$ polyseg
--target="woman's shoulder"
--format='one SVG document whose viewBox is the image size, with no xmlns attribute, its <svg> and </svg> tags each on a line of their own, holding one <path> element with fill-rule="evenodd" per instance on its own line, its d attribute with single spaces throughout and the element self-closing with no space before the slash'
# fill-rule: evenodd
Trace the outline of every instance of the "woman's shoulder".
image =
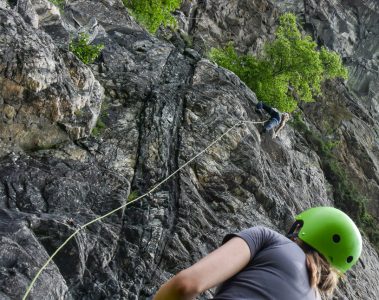
<svg viewBox="0 0 379 300">
<path fill-rule="evenodd" d="M 239 237 L 245 240 L 250 246 L 254 246 L 254 248 L 266 247 L 272 245 L 277 245 L 282 244 L 293 243 L 292 241 L 280 233 L 275 230 L 265 226 L 254 226 L 243 230 L 236 233 L 232 233 L 225 236 L 223 240 L 223 244 L 230 240 L 231 238 L 235 237 Z"/>
<path fill-rule="evenodd" d="M 265 226 L 254 226 L 242 231 L 252 236 L 257 238 L 258 237 L 262 239 L 267 243 L 274 244 L 288 244 L 293 243 L 291 240 L 284 235 L 275 230 Z"/>
<path fill-rule="evenodd" d="M 274 237 L 280 236 L 284 237 L 285 236 L 275 230 L 265 226 L 259 225 L 257 226 L 253 226 L 247 229 L 246 230 L 253 233 L 253 232 L 257 232 L 268 236 L 276 236 Z"/>
</svg>

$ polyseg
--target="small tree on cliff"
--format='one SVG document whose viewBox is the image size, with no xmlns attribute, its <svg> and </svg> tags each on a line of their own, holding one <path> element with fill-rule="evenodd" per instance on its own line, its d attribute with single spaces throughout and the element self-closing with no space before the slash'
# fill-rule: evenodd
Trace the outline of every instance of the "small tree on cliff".
<svg viewBox="0 0 379 300">
<path fill-rule="evenodd" d="M 213 48 L 210 52 L 210 57 L 213 61 L 237 74 L 256 94 L 259 99 L 283 111 L 291 112 L 296 108 L 299 101 L 309 102 L 314 101 L 314 97 L 321 94 L 321 84 L 324 80 L 339 77 L 346 79 L 348 75 L 347 70 L 342 64 L 341 58 L 336 52 L 330 51 L 323 47 L 320 50 L 310 36 L 301 34 L 295 15 L 287 13 L 280 17 L 280 23 L 276 31 L 274 40 L 265 44 L 263 52 L 257 57 L 250 55 L 238 55 L 230 42 L 225 48 L 219 49 Z"/>
<path fill-rule="evenodd" d="M 124 5 L 131 10 L 131 12 L 137 20 L 139 22 L 148 30 L 152 33 L 155 33 L 161 24 L 168 26 L 176 26 L 176 20 L 171 14 L 174 10 L 180 7 L 182 0 L 123 0 Z"/>
</svg>

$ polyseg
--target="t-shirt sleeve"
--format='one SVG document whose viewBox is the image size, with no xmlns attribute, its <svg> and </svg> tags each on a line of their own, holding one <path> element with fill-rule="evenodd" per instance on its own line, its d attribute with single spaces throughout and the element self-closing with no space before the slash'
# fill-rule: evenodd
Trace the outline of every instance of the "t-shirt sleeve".
<svg viewBox="0 0 379 300">
<path fill-rule="evenodd" d="M 259 226 L 253 227 L 244 230 L 238 233 L 227 234 L 223 240 L 222 244 L 224 244 L 228 241 L 234 237 L 239 237 L 243 239 L 247 244 L 250 250 L 252 260 L 256 253 L 262 249 L 271 245 L 274 239 L 274 232 L 266 227 Z"/>
</svg>

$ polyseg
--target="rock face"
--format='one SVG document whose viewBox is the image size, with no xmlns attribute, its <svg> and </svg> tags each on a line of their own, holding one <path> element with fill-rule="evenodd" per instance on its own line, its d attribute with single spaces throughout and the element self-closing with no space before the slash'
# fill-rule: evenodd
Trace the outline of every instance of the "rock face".
<svg viewBox="0 0 379 300">
<path fill-rule="evenodd" d="M 75 231 L 79 230 L 42 273 L 30 293 L 29 299 L 149 299 L 164 281 L 217 247 L 225 234 L 258 224 L 268 226 L 284 233 L 297 213 L 312 206 L 334 205 L 333 190 L 322 168 L 320 158 L 301 134 L 288 125 L 277 140 L 259 133 L 261 118 L 254 113 L 257 98 L 234 74 L 213 64 L 200 56 L 206 46 L 223 44 L 232 35 L 241 51 L 257 51 L 273 32 L 276 15 L 289 8 L 302 11 L 304 2 L 233 1 L 185 1 L 177 17 L 182 19 L 182 36 L 173 34 L 169 42 L 150 36 L 129 15 L 119 0 L 67 1 L 60 13 L 48 1 L 26 1 L 0 1 L 0 61 L 1 101 L 0 148 L 0 299 L 21 299 L 34 276 L 52 253 Z M 337 107 L 345 113 L 333 123 L 334 134 L 344 137 L 340 154 L 352 176 L 371 197 L 371 211 L 375 212 L 378 181 L 378 120 L 361 98 L 349 91 L 355 80 L 353 76 L 348 86 L 337 82 L 328 83 L 326 96 L 321 103 L 304 107 L 309 124 L 323 133 L 320 112 L 330 113 L 325 119 L 335 120 L 329 99 L 338 96 Z M 362 259 L 342 281 L 336 294 L 336 299 L 376 299 L 379 295 L 379 257 L 365 237 Z M 96 63 L 87 68 L 68 50 L 68 36 L 86 32 L 94 43 L 103 43 L 105 47 Z M 230 129 L 228 133 L 208 150 L 147 196 L 124 209 L 129 198 L 144 194 Z M 316 23 L 319 14 L 317 7 L 306 1 L 308 24 Z M 312 28 L 314 36 L 324 36 L 318 26 L 332 26 L 330 21 L 320 22 Z M 83 225 L 121 206 L 117 212 L 81 229 Z M 99 128 L 96 135 L 88 136 L 98 117 L 104 128 Z M 370 15 L 373 2 L 362 1 L 364 15 Z M 193 36 L 193 50 L 184 39 L 185 34 Z M 198 299 L 211 299 L 213 291 L 208 291 Z M 350 9 L 358 7 L 341 0 Z M 330 5 L 331 1 L 324 1 L 323 7 Z M 250 121 L 237 126 L 242 121 Z"/>
<path fill-rule="evenodd" d="M 0 19 L 2 48 L 0 54 L 0 84 L 1 88 L 0 105 L 1 118 L 0 137 L 2 143 L 15 145 L 25 149 L 47 148 L 71 139 L 78 139 L 89 135 L 96 122 L 100 109 L 103 92 L 102 88 L 89 69 L 82 64 L 73 54 L 66 51 L 60 51 L 55 45 L 49 35 L 34 29 L 32 24 L 28 24 L 19 14 L 11 10 L 0 10 Z"/>
<path fill-rule="evenodd" d="M 340 160 L 344 162 L 351 177 L 362 194 L 366 195 L 369 200 L 368 206 L 373 214 L 378 218 L 379 214 L 378 198 L 379 194 L 379 179 L 378 175 L 379 165 L 379 115 L 378 110 L 379 100 L 378 85 L 379 81 L 378 54 L 378 34 L 379 7 L 377 1 L 365 1 L 359 4 L 352 1 L 341 1 L 337 7 L 327 2 L 306 1 L 304 7 L 306 14 L 305 20 L 312 28 L 313 34 L 322 44 L 341 53 L 349 69 L 350 76 L 346 86 L 339 84 L 332 88 L 333 92 L 329 94 L 324 110 L 336 111 L 332 107 L 335 99 L 348 109 L 339 126 L 335 126 L 335 134 L 342 137 Z M 310 115 L 316 125 L 321 122 L 321 116 L 314 113 Z M 320 6 L 325 8 L 320 10 Z"/>
<path fill-rule="evenodd" d="M 378 69 L 378 50 L 379 46 L 377 38 L 379 31 L 378 26 L 379 12 L 379 5 L 377 1 L 365 1 L 361 3 L 357 3 L 349 0 L 345 0 L 340 2 L 337 7 L 327 1 L 318 2 L 312 1 L 306 1 L 304 7 L 307 14 L 305 18 L 309 25 L 313 27 L 314 33 L 323 44 L 332 49 L 336 49 L 345 58 L 350 69 L 350 76 L 349 85 L 356 96 L 360 98 L 360 103 L 365 106 L 373 117 L 377 120 L 379 116 L 378 111 L 378 89 L 377 84 L 379 80 Z"/>
<path fill-rule="evenodd" d="M 184 1 L 181 17 L 183 29 L 193 36 L 194 48 L 205 52 L 211 47 L 233 41 L 238 51 L 257 53 L 262 47 L 262 43 L 271 37 L 275 28 L 275 19 L 281 12 L 288 11 L 296 13 L 307 31 L 320 44 L 340 53 L 349 69 L 350 76 L 347 85 L 335 82 L 324 89 L 326 95 L 321 103 L 308 105 L 303 107 L 310 124 L 324 135 L 340 141 L 339 158 L 344 164 L 351 179 L 362 194 L 369 199 L 368 205 L 372 214 L 378 217 L 379 179 L 378 181 L 379 160 L 378 93 L 377 89 L 379 82 L 378 55 L 378 1 L 357 2 L 348 0 L 328 1 L 237 1 L 230 2 L 219 0 L 217 1 Z"/>
<path fill-rule="evenodd" d="M 61 243 L 80 226 L 98 215 L 103 214 L 123 204 L 129 189 L 129 183 L 122 177 L 98 167 L 73 161 L 50 158 L 42 156 L 19 156 L 14 154 L 4 158 L 1 162 L 2 183 L 1 192 L 1 273 L 2 299 L 21 299 L 25 292 L 25 288 L 48 257 Z M 115 250 L 121 227 L 123 212 L 109 218 L 110 224 L 98 223 L 85 232 L 80 233 L 62 252 L 41 276 L 38 282 L 39 288 L 33 290 L 31 299 L 73 299 L 68 286 L 82 285 L 88 278 L 92 268 L 102 268 L 108 264 Z M 108 241 L 96 239 L 100 235 Z M 90 293 L 96 296 L 96 290 Z M 101 257 L 97 256 L 101 251 Z"/>
</svg>

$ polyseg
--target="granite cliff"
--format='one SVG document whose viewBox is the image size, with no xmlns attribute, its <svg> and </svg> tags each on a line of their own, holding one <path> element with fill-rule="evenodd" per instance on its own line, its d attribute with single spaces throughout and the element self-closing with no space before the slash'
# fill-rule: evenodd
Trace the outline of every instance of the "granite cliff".
<svg viewBox="0 0 379 300">
<path fill-rule="evenodd" d="M 312 132 L 338 142 L 333 154 L 346 172 L 348 182 L 367 199 L 366 210 L 377 221 L 379 216 L 379 103 L 378 76 L 379 8 L 376 0 L 272 1 L 185 0 L 176 15 L 179 27 L 176 31 L 161 30 L 154 37 L 134 21 L 120 0 L 85 0 L 67 1 L 59 8 L 46 0 L 0 0 L 0 299 L 21 299 L 34 276 L 52 253 L 81 226 L 143 194 L 176 170 L 227 130 L 241 121 L 263 121 L 254 112 L 256 96 L 237 76 L 207 60 L 206 53 L 209 48 L 233 40 L 241 53 L 256 53 L 274 32 L 277 16 L 286 11 L 295 12 L 303 22 L 305 30 L 320 43 L 340 53 L 350 72 L 350 80 L 329 82 L 324 85 L 325 95 L 318 102 L 301 106 L 308 132 L 294 125 L 286 127 L 278 139 L 259 135 L 259 124 L 247 123 L 233 128 L 225 137 L 155 191 L 139 201 L 81 230 L 62 250 L 41 274 L 28 299 L 149 299 L 164 281 L 217 247 L 225 234 L 258 224 L 265 225 L 284 233 L 297 213 L 311 206 L 336 204 L 339 198 L 337 186 L 326 167 L 320 152 L 307 133 Z M 365 235 L 362 259 L 341 281 L 335 299 L 378 299 L 379 256 Z M 88 34 L 92 43 L 106 46 L 95 63 L 86 66 L 68 50 L 70 39 L 84 32 Z M 211 290 L 198 299 L 212 298 Z"/>
</svg>

